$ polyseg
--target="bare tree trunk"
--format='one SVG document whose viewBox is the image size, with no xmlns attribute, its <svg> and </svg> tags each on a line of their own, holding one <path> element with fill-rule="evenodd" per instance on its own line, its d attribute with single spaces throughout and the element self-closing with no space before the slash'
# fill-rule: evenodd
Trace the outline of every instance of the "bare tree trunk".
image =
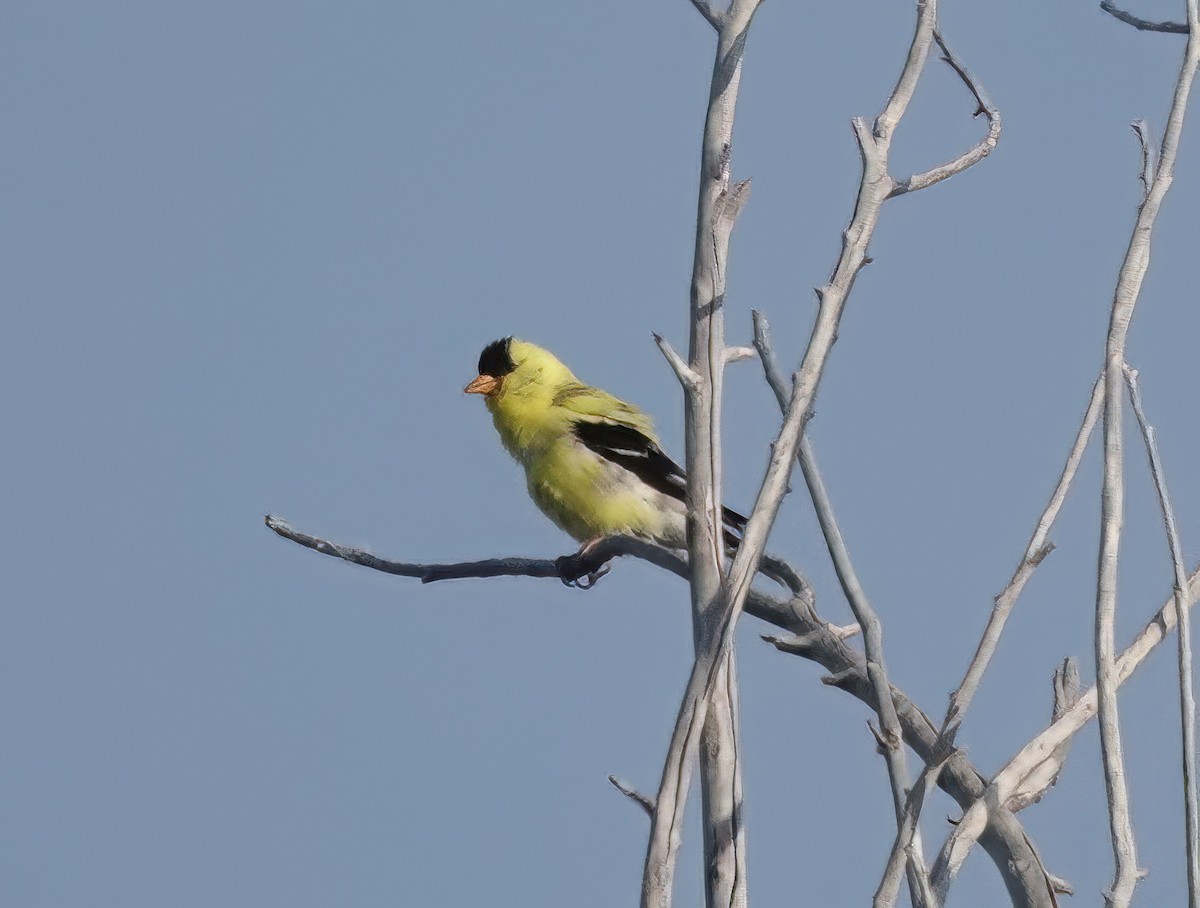
<svg viewBox="0 0 1200 908">
<path fill-rule="evenodd" d="M 700 743 L 700 763 L 704 840 L 706 905 L 742 908 L 747 904 L 745 853 L 745 830 L 742 820 L 743 799 L 740 730 L 738 726 L 738 697 L 735 655 L 731 651 L 719 668 Z"/>
</svg>

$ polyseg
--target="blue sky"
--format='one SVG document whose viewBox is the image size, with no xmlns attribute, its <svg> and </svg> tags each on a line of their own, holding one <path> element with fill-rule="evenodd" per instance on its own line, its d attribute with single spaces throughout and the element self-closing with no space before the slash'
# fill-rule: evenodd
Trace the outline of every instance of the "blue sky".
<svg viewBox="0 0 1200 908">
<path fill-rule="evenodd" d="M 416 561 L 565 553 L 572 544 L 531 505 L 478 400 L 460 394 L 484 343 L 514 333 L 551 347 L 583 377 L 655 413 L 666 447 L 682 457 L 680 394 L 650 332 L 684 345 L 699 141 L 712 49 L 711 32 L 684 0 L 599 4 L 36 3 L 11 9 L 0 37 L 3 283 L 0 400 L 6 431 L 0 583 L 0 895 L 18 906 L 628 904 L 637 896 L 645 818 L 607 785 L 609 771 L 652 790 L 690 662 L 685 588 L 642 564 L 621 564 L 591 593 L 515 578 L 422 586 L 325 559 L 278 540 L 261 525 L 267 511 L 327 537 Z M 844 321 L 810 431 L 864 583 L 883 619 L 892 679 L 939 717 L 1058 472 L 1099 365 L 1112 288 L 1139 197 L 1134 117 L 1161 131 L 1183 42 L 1128 30 L 1088 3 L 947 4 L 943 30 L 1003 110 L 1005 132 L 995 156 L 952 182 L 888 204 Z M 903 60 L 913 16 L 907 3 L 764 4 L 748 42 L 733 167 L 755 187 L 733 239 L 727 334 L 748 339 L 751 306 L 769 313 L 781 355 L 797 359 L 851 206 L 858 168 L 848 118 L 876 113 Z M 861 905 L 874 889 L 893 833 L 887 782 L 859 704 L 819 684 L 819 669 L 766 647 L 752 618 L 740 632 L 752 902 Z M 1053 540 L 1059 544 L 1029 587 L 959 740 L 988 774 L 1047 722 L 1053 664 L 1074 653 L 1089 680 L 1100 460 L 1092 448 Z M 1200 169 L 1195 120 L 1188 129 L 1129 344 L 1175 497 L 1189 563 L 1200 557 L 1200 479 L 1196 473 L 1194 240 Z M 1184 860 L 1171 644 L 1132 680 L 1122 701 L 1146 904 L 1180 904 Z M 1051 869 L 1091 901 L 1111 876 L 1095 727 L 1082 732 L 1058 788 L 1022 816 Z M 1168 594 L 1171 573 L 1142 456 L 1133 436 L 1118 638 L 1126 641 Z M 897 174 L 953 157 L 981 134 L 969 98 L 946 67 L 932 63 L 894 148 Z M 751 504 L 776 424 L 775 404 L 752 362 L 728 374 L 726 489 L 731 507 Z M 806 500 L 788 501 L 771 546 L 806 569 L 831 620 L 849 620 Z M 972 857 L 950 904 L 1000 905 L 1003 891 L 985 856 Z M 943 798 L 925 812 L 931 851 L 957 810 Z M 694 853 L 680 870 L 681 905 L 700 893 Z M 1167 18 L 1182 11 L 1145 0 L 1138 12 Z"/>
</svg>

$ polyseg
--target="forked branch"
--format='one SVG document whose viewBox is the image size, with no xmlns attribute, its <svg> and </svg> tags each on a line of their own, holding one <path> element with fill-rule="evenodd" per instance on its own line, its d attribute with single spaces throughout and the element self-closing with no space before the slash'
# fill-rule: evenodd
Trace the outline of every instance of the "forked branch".
<svg viewBox="0 0 1200 908">
<path fill-rule="evenodd" d="M 852 694 L 877 713 L 879 709 L 862 654 L 846 645 L 855 630 L 827 624 L 814 613 L 810 590 L 795 582 L 799 573 L 782 564 L 777 571 L 781 578 L 793 578 L 789 597 L 781 598 L 752 589 L 746 605 L 746 612 L 783 630 L 787 636 L 769 639 L 780 649 L 816 662 L 838 678 L 838 688 Z M 429 568 L 438 568 L 438 574 L 428 580 L 473 577 L 524 576 L 561 579 L 557 565 L 562 559 L 503 558 L 444 565 L 427 565 L 386 559 L 357 548 L 332 542 L 297 530 L 277 517 L 267 516 L 267 526 L 283 538 L 320 553 L 389 574 L 425 579 Z M 1019 822 L 1004 810 L 989 818 L 979 840 L 997 867 L 1016 908 L 1053 908 L 1046 875 L 1031 841 Z M 893 687 L 891 694 L 905 741 L 927 762 L 937 741 L 937 730 L 927 716 L 901 692 Z M 938 782 L 966 811 L 986 790 L 982 775 L 958 752 L 948 760 Z M 625 536 L 605 541 L 598 549 L 640 557 L 687 580 L 690 574 L 686 559 L 676 552 Z"/>
<path fill-rule="evenodd" d="M 951 67 L 971 93 L 977 105 L 974 116 L 985 115 L 987 122 L 987 131 L 983 138 L 971 148 L 951 161 L 896 182 L 891 193 L 893 197 L 932 186 L 966 170 L 989 155 L 997 145 L 1002 131 L 1002 121 L 1000 111 L 991 100 L 981 83 L 958 57 L 952 52 L 939 31 L 935 31 L 934 37 L 943 55 L 941 59 Z"/>
<path fill-rule="evenodd" d="M 1097 714 L 1097 689 L 1094 685 L 1045 730 L 1030 741 L 998 771 L 984 792 L 968 809 L 944 845 L 932 869 L 934 889 L 938 894 L 946 892 L 990 817 L 1001 811 L 1023 784 L 1048 760 L 1054 760 L 1062 745 L 1067 742 Z M 1177 625 L 1176 601 L 1173 595 L 1160 609 L 1115 661 L 1116 684 L 1123 684 Z M 1195 569 L 1187 579 L 1187 602 L 1193 603 L 1200 592 L 1200 569 Z"/>
</svg>

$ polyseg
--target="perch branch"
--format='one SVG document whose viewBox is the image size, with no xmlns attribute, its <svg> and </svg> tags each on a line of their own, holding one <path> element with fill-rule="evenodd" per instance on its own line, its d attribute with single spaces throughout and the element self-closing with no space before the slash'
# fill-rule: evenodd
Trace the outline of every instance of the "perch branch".
<svg viewBox="0 0 1200 908">
<path fill-rule="evenodd" d="M 811 601 L 803 596 L 781 599 L 753 589 L 747 601 L 746 612 L 788 632 L 787 638 L 771 638 L 778 648 L 816 662 L 842 679 L 839 686 L 878 713 L 874 690 L 867 676 L 864 656 L 846 645 L 851 630 L 823 623 L 813 612 Z M 979 841 L 994 861 L 1016 908 L 1052 908 L 1046 873 L 1021 824 L 1008 811 L 1001 810 L 987 817 Z M 325 554 L 390 574 L 422 578 L 421 570 L 430 566 L 387 560 L 353 547 L 331 543 L 296 530 L 279 518 L 268 516 L 267 525 L 281 537 Z M 894 686 L 891 693 L 906 741 L 924 761 L 931 762 L 938 739 L 937 730 L 928 717 Z M 441 566 L 455 569 L 454 576 L 501 576 L 559 577 L 556 559 L 505 559 Z M 966 810 L 983 795 L 986 786 L 982 777 L 960 752 L 948 758 L 937 782 Z M 690 576 L 687 562 L 678 553 L 622 536 L 605 542 L 646 560 L 686 580 Z M 1158 640 L 1141 644 L 1150 649 Z M 467 573 L 470 568 L 479 568 L 479 573 Z"/>
<path fill-rule="evenodd" d="M 580 561 L 578 555 L 569 555 L 554 559 L 512 557 L 443 564 L 400 562 L 382 558 L 364 550 L 328 541 L 295 529 L 287 521 L 273 515 L 266 515 L 264 524 L 278 535 L 318 552 L 393 575 L 419 579 L 424 584 L 443 580 L 513 576 L 559 579 L 571 585 L 581 576 L 598 571 L 611 559 L 624 555 L 632 555 L 686 577 L 686 567 L 681 559 L 664 549 L 636 538 L 620 536 L 607 537 L 589 549 L 584 561 Z"/>
</svg>

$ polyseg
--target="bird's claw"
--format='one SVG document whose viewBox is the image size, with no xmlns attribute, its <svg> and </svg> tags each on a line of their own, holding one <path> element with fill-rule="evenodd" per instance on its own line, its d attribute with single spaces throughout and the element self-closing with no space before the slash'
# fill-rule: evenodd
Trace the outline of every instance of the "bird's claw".
<svg viewBox="0 0 1200 908">
<path fill-rule="evenodd" d="M 566 586 L 584 590 L 591 589 L 605 575 L 609 572 L 610 566 L 604 565 L 594 568 L 589 565 L 587 557 L 580 554 L 562 556 L 556 559 L 556 567 L 560 579 Z"/>
<path fill-rule="evenodd" d="M 577 588 L 583 590 L 588 590 L 595 586 L 599 579 L 610 572 L 610 567 L 606 565 L 598 570 L 589 572 L 585 577 L 578 578 L 571 584 Z"/>
</svg>

